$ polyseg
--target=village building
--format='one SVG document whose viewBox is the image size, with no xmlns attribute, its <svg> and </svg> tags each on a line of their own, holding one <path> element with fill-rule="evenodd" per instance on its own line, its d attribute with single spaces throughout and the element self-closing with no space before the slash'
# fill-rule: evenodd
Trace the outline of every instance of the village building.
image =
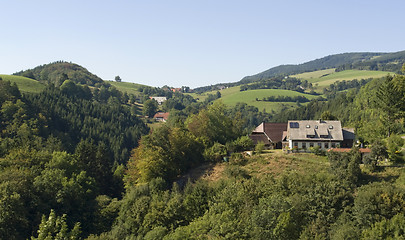
<svg viewBox="0 0 405 240">
<path fill-rule="evenodd" d="M 281 149 L 282 145 L 283 136 L 283 132 L 287 130 L 287 123 L 267 123 L 263 122 L 257 127 L 256 128 L 249 137 L 253 140 L 254 144 L 256 144 L 260 142 L 264 143 L 265 147 L 269 149 Z"/>
<path fill-rule="evenodd" d="M 301 120 L 299 121 L 296 120 L 292 121 L 288 121 L 287 127 L 287 131 L 284 133 L 285 137 L 283 140 L 283 148 L 288 149 L 306 149 L 317 146 L 321 149 L 338 148 L 343 147 L 350 148 L 353 146 L 354 136 L 353 130 L 349 129 L 342 129 L 340 121 L 332 120 Z"/>
<path fill-rule="evenodd" d="M 260 142 L 264 143 L 266 148 L 273 149 L 307 149 L 318 146 L 320 149 L 341 148 L 351 148 L 355 139 L 354 130 L 347 128 L 341 128 L 341 121 L 331 120 L 293 120 L 286 123 L 262 123 L 252 131 L 249 137 L 252 139 L 255 144 Z"/>
<path fill-rule="evenodd" d="M 159 105 L 163 104 L 163 102 L 164 102 L 168 99 L 165 97 L 150 97 L 150 99 L 153 99 L 158 102 Z"/>
<path fill-rule="evenodd" d="M 155 119 L 155 121 L 164 122 L 166 122 L 168 120 L 169 114 L 168 112 L 158 112 L 154 115 L 153 119 Z"/>
</svg>

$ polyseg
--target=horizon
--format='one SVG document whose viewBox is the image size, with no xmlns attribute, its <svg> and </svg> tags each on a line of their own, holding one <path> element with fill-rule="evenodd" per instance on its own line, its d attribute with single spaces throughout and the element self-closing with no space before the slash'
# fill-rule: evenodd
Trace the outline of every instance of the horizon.
<svg viewBox="0 0 405 240">
<path fill-rule="evenodd" d="M 247 3 L 240 1 L 229 1 L 217 2 L 213 1 L 195 2 L 178 1 L 169 3 L 161 1 L 150 3 L 119 1 L 112 3 L 105 1 L 80 2 L 76 0 L 64 3 L 55 3 L 51 1 L 32 2 L 25 0 L 3 4 L 4 18 L 12 20 L 3 24 L 4 36 L 0 49 L 4 56 L 1 60 L 1 74 L 9 74 L 61 60 L 78 64 L 105 80 L 113 80 L 118 74 L 124 82 L 132 82 L 157 87 L 167 85 L 175 87 L 188 86 L 192 88 L 239 81 L 246 76 L 250 76 L 280 65 L 300 64 L 331 55 L 352 52 L 396 52 L 404 50 L 403 44 L 405 35 L 402 31 L 401 13 L 405 3 L 398 0 L 391 0 L 380 2 L 354 3 L 346 0 L 326 3 L 320 2 L 303 2 L 297 1 L 279 2 L 255 1 Z"/>
</svg>

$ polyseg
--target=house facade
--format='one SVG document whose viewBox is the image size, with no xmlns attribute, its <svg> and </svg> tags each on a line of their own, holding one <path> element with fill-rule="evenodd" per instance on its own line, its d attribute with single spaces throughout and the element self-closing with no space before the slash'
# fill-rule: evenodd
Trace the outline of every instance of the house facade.
<svg viewBox="0 0 405 240">
<path fill-rule="evenodd" d="M 284 134 L 283 145 L 283 149 L 306 149 L 317 146 L 322 149 L 339 148 L 343 146 L 346 147 L 352 147 L 354 139 L 354 133 L 349 130 L 351 129 L 342 129 L 340 121 L 332 120 L 294 120 L 292 121 L 288 121 L 287 126 L 287 130 Z"/>
</svg>

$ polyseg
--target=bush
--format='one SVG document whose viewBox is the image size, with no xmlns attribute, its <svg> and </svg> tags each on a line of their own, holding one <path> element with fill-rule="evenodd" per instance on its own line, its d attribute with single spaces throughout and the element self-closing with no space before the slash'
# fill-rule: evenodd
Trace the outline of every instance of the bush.
<svg viewBox="0 0 405 240">
<path fill-rule="evenodd" d="M 250 150 L 254 147 L 254 144 L 252 140 L 247 136 L 242 136 L 240 137 L 231 143 L 227 145 L 228 150 L 232 152 L 240 152 Z"/>
<path fill-rule="evenodd" d="M 314 155 L 322 156 L 326 156 L 326 151 L 322 149 L 318 146 L 313 146 L 315 147 L 310 147 L 309 150 L 310 152 L 316 154 Z"/>
<path fill-rule="evenodd" d="M 223 157 L 227 155 L 227 151 L 225 146 L 224 145 L 217 142 L 215 142 L 213 146 L 209 148 L 205 149 L 204 154 L 203 154 L 205 159 L 208 161 L 220 161 L 224 158 Z"/>
<path fill-rule="evenodd" d="M 403 144 L 404 146 L 404 141 L 401 137 L 401 136 L 394 134 L 392 134 L 387 140 L 388 155 L 390 160 L 396 162 L 396 163 L 401 162 L 403 161 L 402 156 L 402 151 L 401 151 Z"/>
<path fill-rule="evenodd" d="M 255 147 L 255 153 L 260 154 L 262 153 L 265 147 L 265 144 L 262 142 L 258 142 Z"/>
<path fill-rule="evenodd" d="M 225 175 L 230 178 L 240 178 L 249 179 L 250 177 L 250 176 L 247 171 L 241 168 L 240 166 L 228 165 L 224 171 Z"/>
<path fill-rule="evenodd" d="M 232 153 L 229 161 L 231 163 L 229 164 L 238 165 L 242 165 L 246 164 L 247 161 L 245 157 L 240 153 Z"/>
</svg>

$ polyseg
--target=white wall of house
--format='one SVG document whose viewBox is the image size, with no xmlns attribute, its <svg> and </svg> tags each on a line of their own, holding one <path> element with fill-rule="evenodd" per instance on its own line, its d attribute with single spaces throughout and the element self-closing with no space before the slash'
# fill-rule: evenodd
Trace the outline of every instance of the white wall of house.
<svg viewBox="0 0 405 240">
<path fill-rule="evenodd" d="M 322 149 L 326 149 L 339 147 L 340 144 L 336 142 L 313 142 L 299 141 L 295 141 L 289 140 L 289 148 L 291 149 L 295 147 L 301 149 L 309 149 L 307 148 L 318 146 Z"/>
</svg>

